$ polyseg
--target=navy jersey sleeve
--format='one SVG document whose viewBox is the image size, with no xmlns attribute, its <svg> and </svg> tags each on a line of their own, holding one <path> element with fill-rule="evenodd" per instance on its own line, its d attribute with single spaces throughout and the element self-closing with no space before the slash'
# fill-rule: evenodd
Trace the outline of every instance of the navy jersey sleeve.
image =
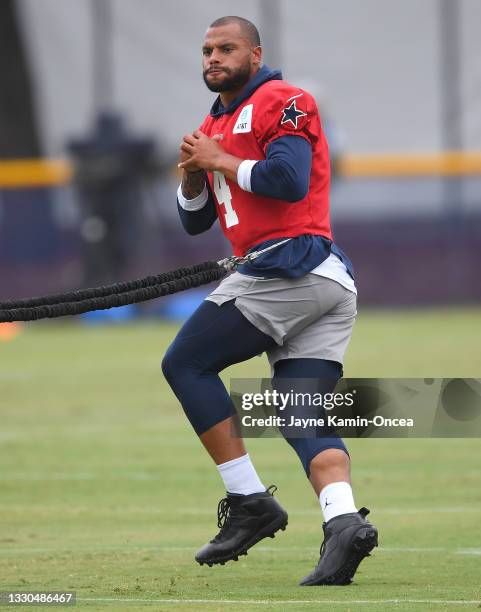
<svg viewBox="0 0 481 612">
<path fill-rule="evenodd" d="M 251 189 L 253 193 L 264 196 L 282 200 L 293 203 L 303 199 L 308 194 L 312 160 L 312 149 L 310 144 L 304 137 L 287 135 L 274 140 L 268 144 L 266 152 L 266 159 L 258 162 L 253 166 L 251 174 Z"/>
<path fill-rule="evenodd" d="M 180 218 L 183 226 L 186 232 L 191 235 L 196 235 L 207 231 L 217 219 L 217 213 L 211 189 L 208 181 L 206 181 L 208 192 L 208 199 L 205 205 L 201 209 L 194 211 L 185 210 L 180 204 L 177 198 L 177 205 Z"/>
</svg>

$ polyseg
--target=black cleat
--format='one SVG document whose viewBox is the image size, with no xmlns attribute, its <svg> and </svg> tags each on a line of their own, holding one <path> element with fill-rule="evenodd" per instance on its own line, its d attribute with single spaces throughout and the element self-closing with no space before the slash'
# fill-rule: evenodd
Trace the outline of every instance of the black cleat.
<svg viewBox="0 0 481 612">
<path fill-rule="evenodd" d="M 378 545 L 378 533 L 376 528 L 364 518 L 370 513 L 367 508 L 362 508 L 357 512 L 340 515 L 323 524 L 324 540 L 321 546 L 319 563 L 313 571 L 300 582 L 300 586 L 329 585 L 349 585 L 361 561 L 368 556 L 374 547 Z"/>
<path fill-rule="evenodd" d="M 266 537 L 274 537 L 275 532 L 280 529 L 285 531 L 288 521 L 288 515 L 273 496 L 277 487 L 271 486 L 265 492 L 246 495 L 240 495 L 227 493 L 226 497 L 219 502 L 218 509 L 218 526 L 221 530 L 212 540 L 199 550 L 195 557 L 196 561 L 201 565 L 205 563 L 210 566 L 214 564 L 223 564 L 230 560 L 238 560 L 239 555 L 247 555 L 247 550 Z"/>
</svg>

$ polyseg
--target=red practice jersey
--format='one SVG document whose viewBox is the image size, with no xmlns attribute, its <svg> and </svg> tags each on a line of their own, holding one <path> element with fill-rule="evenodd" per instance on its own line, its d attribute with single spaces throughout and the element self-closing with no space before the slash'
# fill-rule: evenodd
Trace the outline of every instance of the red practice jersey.
<svg viewBox="0 0 481 612">
<path fill-rule="evenodd" d="M 296 237 L 304 234 L 319 235 L 332 239 L 329 216 L 329 199 L 330 167 L 327 141 L 322 131 L 318 109 L 312 96 L 307 92 L 293 86 L 282 80 L 269 80 L 261 85 L 232 112 L 215 117 L 208 115 L 199 129 L 209 137 L 222 134 L 221 144 L 225 151 L 244 160 L 265 160 L 268 144 L 282 136 L 293 135 L 306 139 L 312 147 L 312 162 L 309 189 L 305 198 L 293 204 L 285 201 L 258 195 L 242 190 L 235 181 L 231 181 L 219 172 L 207 173 L 217 209 L 217 213 L 224 233 L 231 243 L 234 255 L 241 256 L 254 246 L 267 240 L 282 237 Z"/>
</svg>

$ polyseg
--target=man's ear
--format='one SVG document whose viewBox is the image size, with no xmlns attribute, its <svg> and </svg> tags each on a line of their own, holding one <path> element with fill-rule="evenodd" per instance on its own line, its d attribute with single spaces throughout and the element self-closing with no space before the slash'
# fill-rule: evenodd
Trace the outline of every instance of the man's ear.
<svg viewBox="0 0 481 612">
<path fill-rule="evenodd" d="M 262 47 L 260 46 L 256 46 L 258 47 L 253 48 L 252 52 L 253 56 L 253 61 L 254 65 L 260 65 L 262 62 Z"/>
</svg>

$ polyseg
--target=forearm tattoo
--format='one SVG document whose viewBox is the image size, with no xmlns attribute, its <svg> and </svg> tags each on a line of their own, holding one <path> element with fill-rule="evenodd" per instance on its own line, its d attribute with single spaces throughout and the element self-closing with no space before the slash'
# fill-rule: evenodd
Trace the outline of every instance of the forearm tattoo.
<svg viewBox="0 0 481 612">
<path fill-rule="evenodd" d="M 190 172 L 184 171 L 182 182 L 182 193 L 184 197 L 188 200 L 194 199 L 196 197 L 201 194 L 204 188 L 206 180 L 206 172 L 202 170 L 197 172 Z"/>
</svg>

